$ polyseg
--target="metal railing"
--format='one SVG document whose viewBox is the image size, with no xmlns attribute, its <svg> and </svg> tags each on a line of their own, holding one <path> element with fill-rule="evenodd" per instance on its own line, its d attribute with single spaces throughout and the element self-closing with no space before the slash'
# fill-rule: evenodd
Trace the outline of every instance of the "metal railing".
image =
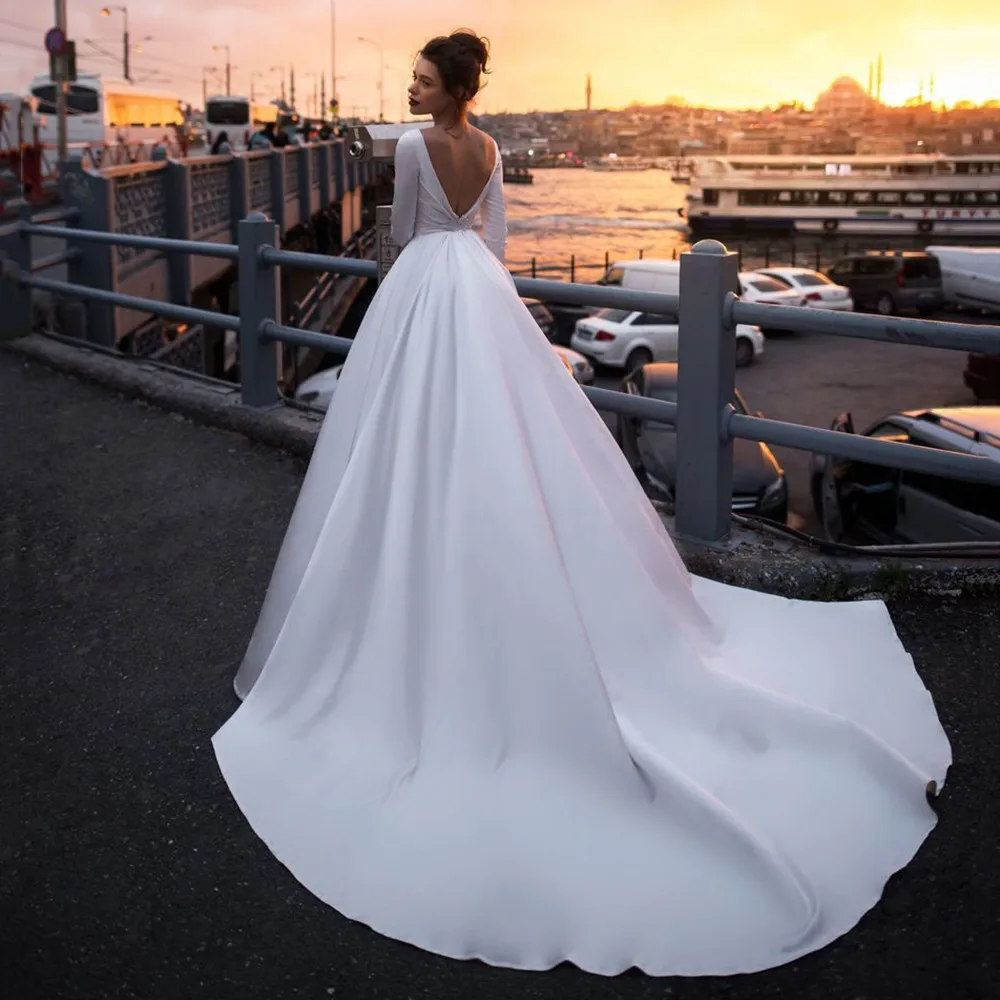
<svg viewBox="0 0 1000 1000">
<path fill-rule="evenodd" d="M 737 298 L 738 257 L 715 240 L 705 240 L 681 256 L 679 295 L 516 277 L 518 294 L 538 299 L 679 315 L 678 399 L 675 404 L 594 387 L 581 388 L 597 408 L 675 426 L 677 439 L 676 528 L 683 535 L 710 542 L 724 539 L 730 531 L 734 440 L 740 438 L 1000 487 L 1000 464 L 982 457 L 859 436 L 737 413 L 732 405 L 735 386 L 735 325 L 739 323 L 1000 355 L 1000 327 L 870 316 L 746 303 Z M 0 337 L 30 333 L 32 288 L 109 304 L 183 322 L 206 324 L 238 332 L 243 405 L 256 408 L 280 406 L 275 342 L 303 345 L 343 356 L 350 350 L 352 340 L 281 324 L 279 268 L 288 265 L 316 272 L 378 278 L 375 261 L 279 250 L 279 225 L 255 212 L 239 224 L 237 244 L 210 244 L 37 225 L 24 219 L 0 238 L 4 295 L 0 313 Z M 238 262 L 239 315 L 222 314 L 39 277 L 33 270 L 30 242 L 33 235 L 65 235 L 69 254 L 79 252 L 88 243 L 105 243 L 184 254 L 207 254 Z M 71 212 L 57 221 L 73 221 Z"/>
</svg>

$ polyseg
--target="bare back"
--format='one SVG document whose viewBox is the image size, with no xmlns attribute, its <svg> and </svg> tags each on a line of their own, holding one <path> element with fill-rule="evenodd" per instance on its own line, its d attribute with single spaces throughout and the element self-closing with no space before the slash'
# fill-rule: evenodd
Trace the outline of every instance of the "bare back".
<svg viewBox="0 0 1000 1000">
<path fill-rule="evenodd" d="M 466 134 L 456 138 L 436 126 L 421 132 L 431 163 L 442 189 L 453 212 L 460 217 L 468 213 L 474 206 L 490 180 L 496 165 L 496 146 L 492 139 L 479 129 L 470 128 Z"/>
</svg>

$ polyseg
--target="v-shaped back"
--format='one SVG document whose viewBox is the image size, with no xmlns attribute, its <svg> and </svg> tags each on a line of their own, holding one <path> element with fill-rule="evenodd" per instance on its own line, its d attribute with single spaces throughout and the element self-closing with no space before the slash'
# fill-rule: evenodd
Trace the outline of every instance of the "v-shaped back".
<svg viewBox="0 0 1000 1000">
<path fill-rule="evenodd" d="M 454 208 L 436 168 L 425 138 L 420 133 L 420 145 L 428 170 L 429 174 L 445 208 L 453 215 L 456 220 L 464 220 L 475 212 L 480 206 L 488 190 L 501 161 L 499 149 L 493 140 L 494 161 L 485 181 L 476 198 L 469 208 L 460 213 Z"/>
</svg>

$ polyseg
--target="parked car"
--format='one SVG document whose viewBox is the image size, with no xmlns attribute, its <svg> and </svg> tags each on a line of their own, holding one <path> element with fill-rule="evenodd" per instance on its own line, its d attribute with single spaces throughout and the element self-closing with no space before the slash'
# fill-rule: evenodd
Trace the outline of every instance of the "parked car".
<svg viewBox="0 0 1000 1000">
<path fill-rule="evenodd" d="M 827 273 L 831 280 L 850 289 L 856 310 L 873 311 L 882 315 L 892 315 L 902 310 L 915 310 L 921 315 L 928 315 L 941 309 L 943 305 L 943 288 L 940 262 L 933 255 L 920 251 L 872 252 L 847 256 L 836 263 Z"/>
<path fill-rule="evenodd" d="M 814 455 L 812 461 L 812 496 L 816 513 L 831 539 L 854 538 L 884 544 L 1000 540 L 1000 486 L 966 482 L 940 475 L 893 469 L 878 464 Z M 955 407 L 900 412 L 889 415 L 864 431 L 864 436 L 880 440 L 900 442 L 983 457 L 1000 465 L 1000 407 Z M 845 412 L 832 423 L 833 430 L 855 434 L 852 416 Z"/>
<path fill-rule="evenodd" d="M 791 287 L 786 283 L 757 271 L 740 272 L 739 279 L 741 290 L 741 298 L 748 303 L 757 304 L 769 304 L 787 306 L 802 306 L 804 301 L 803 293 Z"/>
<path fill-rule="evenodd" d="M 560 345 L 552 344 L 553 349 L 568 367 L 578 383 L 588 384 L 594 380 L 594 370 L 589 360 L 583 355 L 578 352 Z"/>
<path fill-rule="evenodd" d="M 989 402 L 1000 403 L 1000 357 L 988 355 L 969 353 L 963 378 L 966 386 L 970 388 L 978 402 Z"/>
<path fill-rule="evenodd" d="M 528 298 L 522 298 L 522 302 L 525 306 L 547 338 L 551 340 L 555 329 L 555 321 L 552 313 L 546 304 L 540 300 Z"/>
<path fill-rule="evenodd" d="M 820 272 L 806 268 L 790 267 L 769 267 L 760 269 L 756 273 L 769 277 L 785 285 L 802 296 L 802 303 L 805 307 L 836 311 L 853 311 L 854 305 L 849 289 L 836 283 Z"/>
<path fill-rule="evenodd" d="M 578 321 L 571 343 L 573 349 L 608 367 L 624 368 L 628 372 L 655 361 L 672 362 L 677 360 L 679 329 L 676 315 L 646 313 L 624 309 L 607 308 L 598 311 L 594 316 Z M 758 327 L 740 324 L 735 328 L 736 344 L 736 365 L 741 367 L 752 363 L 764 350 L 764 339 Z"/>
<path fill-rule="evenodd" d="M 732 509 L 740 513 L 760 516 L 784 523 L 788 513 L 788 489 L 785 475 L 767 444 L 736 438 L 733 443 L 734 460 Z M 627 460 L 644 486 L 654 494 L 658 491 L 672 500 L 676 481 L 676 434 L 670 425 L 619 415 L 615 427 L 615 436 Z M 631 394 L 671 402 L 677 401 L 677 364 L 653 363 L 632 371 L 621 383 L 621 390 Z M 737 389 L 731 402 L 737 412 L 747 415 L 751 412 Z"/>
<path fill-rule="evenodd" d="M 669 294 L 679 294 L 680 262 L 676 260 L 652 259 L 647 258 L 617 262 L 609 266 L 605 273 L 596 283 L 600 285 L 625 288 L 632 290 L 658 292 Z"/>
</svg>

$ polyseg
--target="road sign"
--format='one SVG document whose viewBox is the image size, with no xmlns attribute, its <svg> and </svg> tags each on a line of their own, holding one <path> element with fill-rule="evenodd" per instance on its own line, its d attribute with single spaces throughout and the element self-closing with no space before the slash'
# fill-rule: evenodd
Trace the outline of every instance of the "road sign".
<svg viewBox="0 0 1000 1000">
<path fill-rule="evenodd" d="M 53 27 L 45 34 L 44 43 L 46 50 L 50 55 L 55 56 L 62 55 L 65 49 L 67 39 L 64 31 L 57 27 Z"/>
</svg>

